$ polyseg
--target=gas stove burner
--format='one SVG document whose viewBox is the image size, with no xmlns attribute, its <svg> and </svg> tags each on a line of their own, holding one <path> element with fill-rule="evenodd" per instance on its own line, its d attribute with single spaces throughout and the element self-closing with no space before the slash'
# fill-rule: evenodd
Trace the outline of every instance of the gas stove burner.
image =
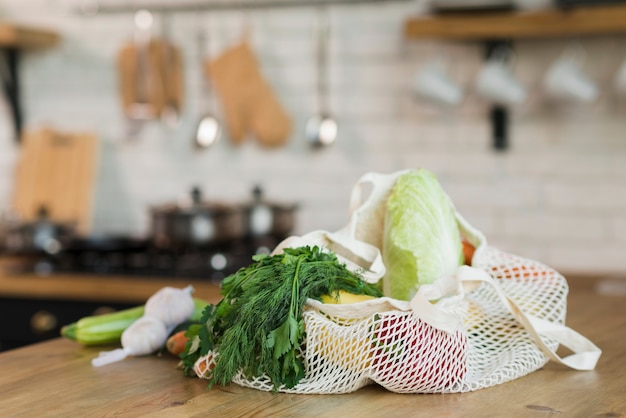
<svg viewBox="0 0 626 418">
<path fill-rule="evenodd" d="M 149 245 L 149 240 L 140 238 L 135 238 L 123 236 L 94 235 L 89 237 L 76 237 L 70 240 L 66 245 L 66 251 L 71 252 L 95 251 L 102 252 L 114 251 L 117 252 L 126 252 L 143 251 L 147 249 Z"/>
</svg>

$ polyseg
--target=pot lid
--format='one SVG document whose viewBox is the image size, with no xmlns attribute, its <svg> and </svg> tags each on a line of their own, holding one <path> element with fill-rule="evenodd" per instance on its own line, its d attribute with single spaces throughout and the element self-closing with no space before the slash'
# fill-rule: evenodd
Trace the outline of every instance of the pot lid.
<svg viewBox="0 0 626 418">
<path fill-rule="evenodd" d="M 266 200 L 264 196 L 264 192 L 261 186 L 257 184 L 253 187 L 252 191 L 252 195 L 253 199 L 249 206 L 258 206 L 262 205 L 267 206 L 278 209 L 287 210 L 295 210 L 299 206 L 295 203 L 284 203 Z"/>
<path fill-rule="evenodd" d="M 198 186 L 194 186 L 187 198 L 178 201 L 156 206 L 152 208 L 153 212 L 161 213 L 176 214 L 196 213 L 200 211 L 219 212 L 219 213 L 237 211 L 242 209 L 234 204 L 226 202 L 221 202 L 207 201 L 203 200 L 202 191 Z"/>
<path fill-rule="evenodd" d="M 33 220 L 29 221 L 13 220 L 4 228 L 10 231 L 28 231 L 43 227 L 51 227 L 57 229 L 55 230 L 73 232 L 75 228 L 75 222 L 65 221 L 64 222 L 55 220 L 50 217 L 48 209 L 44 204 L 37 209 L 37 217 Z"/>
</svg>

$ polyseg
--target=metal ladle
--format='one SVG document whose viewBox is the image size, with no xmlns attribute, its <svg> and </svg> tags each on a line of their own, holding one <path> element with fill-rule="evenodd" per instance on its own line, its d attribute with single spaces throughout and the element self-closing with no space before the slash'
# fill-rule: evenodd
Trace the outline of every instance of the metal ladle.
<svg viewBox="0 0 626 418">
<path fill-rule="evenodd" d="M 215 117 L 211 111 L 207 109 L 205 113 L 198 123 L 194 138 L 194 143 L 197 148 L 204 149 L 208 148 L 220 139 L 222 132 L 221 122 Z M 198 28 L 198 59 L 203 89 L 201 94 L 210 98 L 211 94 L 208 81 L 202 71 L 204 52 L 207 44 L 206 37 L 202 28 Z"/>
<path fill-rule="evenodd" d="M 338 132 L 338 126 L 336 120 L 329 114 L 328 105 L 327 48 L 327 44 L 330 30 L 328 19 L 328 12 L 326 8 L 321 8 L 318 10 L 317 51 L 316 59 L 317 69 L 317 92 L 318 114 L 309 119 L 306 124 L 306 137 L 313 147 L 319 147 L 331 145 L 335 140 Z"/>
</svg>

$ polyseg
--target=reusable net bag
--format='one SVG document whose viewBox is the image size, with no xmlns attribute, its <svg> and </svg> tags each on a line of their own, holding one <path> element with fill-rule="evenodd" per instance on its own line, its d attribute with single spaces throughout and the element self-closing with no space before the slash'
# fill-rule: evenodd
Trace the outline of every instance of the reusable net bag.
<svg viewBox="0 0 626 418">
<path fill-rule="evenodd" d="M 278 391 L 293 393 L 335 394 L 352 392 L 366 385 L 375 383 L 397 393 L 446 393 L 471 391 L 510 381 L 537 370 L 551 360 L 577 370 L 593 370 L 601 353 L 600 349 L 580 334 L 565 326 L 567 283 L 563 276 L 546 265 L 489 247 L 484 236 L 456 212 L 457 223 L 464 238 L 476 247 L 471 266 L 460 266 L 455 275 L 438 278 L 434 283 L 422 285 L 410 302 L 385 297 L 352 304 L 325 304 L 310 298 L 303 313 L 307 338 L 298 351 L 306 368 L 306 376 L 293 388 L 279 387 Z M 349 268 L 360 271 L 366 281 L 375 282 L 386 274 L 380 251 L 382 241 L 380 227 L 384 214 L 384 203 L 397 177 L 404 172 L 388 175 L 370 173 L 363 176 L 354 188 L 351 197 L 351 216 L 349 225 L 337 232 L 315 231 L 300 237 L 287 238 L 275 251 L 288 246 L 319 245 L 334 251 Z M 239 374 L 232 381 L 237 384 L 266 391 L 275 390 L 272 382 L 265 376 L 249 377 Z M 195 369 L 201 378 L 203 370 L 211 370 L 215 355 L 211 354 L 198 360 Z M 562 359 L 556 352 L 560 344 L 568 348 L 574 353 Z M 362 187 L 369 182 L 373 187 L 368 199 L 362 202 Z"/>
</svg>

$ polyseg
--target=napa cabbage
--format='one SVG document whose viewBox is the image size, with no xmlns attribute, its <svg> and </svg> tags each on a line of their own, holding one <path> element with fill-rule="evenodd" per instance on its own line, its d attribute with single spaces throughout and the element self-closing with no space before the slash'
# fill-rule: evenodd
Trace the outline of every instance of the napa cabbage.
<svg viewBox="0 0 626 418">
<path fill-rule="evenodd" d="M 464 261 L 460 231 L 456 221 L 454 208 L 450 199 L 440 185 L 434 174 L 424 169 L 408 171 L 398 177 L 387 200 L 383 234 L 382 256 L 387 271 L 383 281 L 383 291 L 386 296 L 402 300 L 410 300 L 417 291 L 420 285 L 434 282 L 437 278 L 455 273 L 457 269 Z"/>
</svg>

